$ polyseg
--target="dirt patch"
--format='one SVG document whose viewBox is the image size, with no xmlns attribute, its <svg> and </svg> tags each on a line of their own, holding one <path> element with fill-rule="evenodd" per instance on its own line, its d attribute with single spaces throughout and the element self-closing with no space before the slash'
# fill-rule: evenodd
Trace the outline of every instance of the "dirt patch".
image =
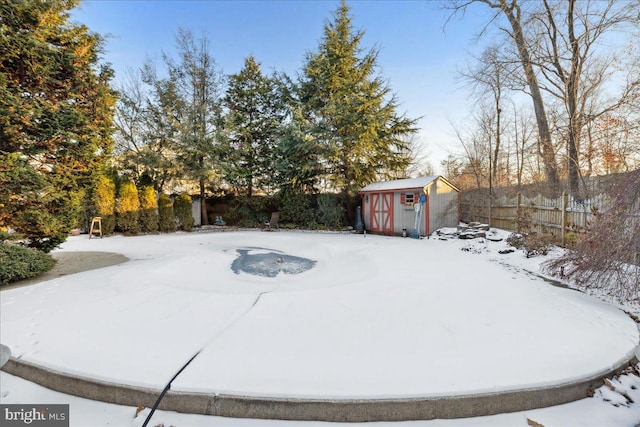
<svg viewBox="0 0 640 427">
<path fill-rule="evenodd" d="M 81 272 L 116 265 L 128 261 L 128 258 L 118 253 L 104 252 L 55 252 L 50 255 L 56 260 L 56 264 L 51 270 L 47 272 L 32 278 L 19 281 L 0 287 L 0 291 L 33 284 L 52 279 Z"/>
</svg>

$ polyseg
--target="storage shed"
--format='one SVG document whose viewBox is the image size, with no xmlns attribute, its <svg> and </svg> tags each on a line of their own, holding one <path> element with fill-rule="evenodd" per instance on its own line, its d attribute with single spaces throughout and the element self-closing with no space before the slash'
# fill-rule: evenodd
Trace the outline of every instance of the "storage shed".
<svg viewBox="0 0 640 427">
<path fill-rule="evenodd" d="M 423 236 L 443 227 L 453 227 L 458 224 L 459 190 L 441 176 L 428 176 L 414 179 L 405 179 L 373 183 L 363 188 L 359 192 L 362 199 L 362 211 L 366 229 L 373 233 L 400 235 L 405 228 L 410 234 L 415 228 L 417 213 L 416 204 L 420 206 L 419 228 L 418 232 Z"/>
</svg>

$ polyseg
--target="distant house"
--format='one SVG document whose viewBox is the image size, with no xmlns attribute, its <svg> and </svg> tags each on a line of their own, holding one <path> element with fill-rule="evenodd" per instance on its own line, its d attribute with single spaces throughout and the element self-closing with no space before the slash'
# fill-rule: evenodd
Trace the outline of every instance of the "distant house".
<svg viewBox="0 0 640 427">
<path fill-rule="evenodd" d="M 421 204 L 421 195 L 424 203 L 421 207 L 418 233 L 423 236 L 431 233 L 439 228 L 456 226 L 459 220 L 458 207 L 459 190 L 444 178 L 440 176 L 429 176 L 413 179 L 405 179 L 373 183 L 361 189 L 359 193 L 362 199 L 362 211 L 366 229 L 373 233 L 400 235 L 405 228 L 409 234 L 415 227 L 417 213 L 415 208 L 415 204 Z"/>
</svg>

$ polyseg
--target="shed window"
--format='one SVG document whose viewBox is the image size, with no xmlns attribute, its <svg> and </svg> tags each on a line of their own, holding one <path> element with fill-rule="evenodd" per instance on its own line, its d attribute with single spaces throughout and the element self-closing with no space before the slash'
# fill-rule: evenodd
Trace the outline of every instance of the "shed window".
<svg viewBox="0 0 640 427">
<path fill-rule="evenodd" d="M 404 205 L 411 206 L 413 206 L 415 202 L 414 195 L 414 193 L 405 193 L 404 196 Z"/>
</svg>

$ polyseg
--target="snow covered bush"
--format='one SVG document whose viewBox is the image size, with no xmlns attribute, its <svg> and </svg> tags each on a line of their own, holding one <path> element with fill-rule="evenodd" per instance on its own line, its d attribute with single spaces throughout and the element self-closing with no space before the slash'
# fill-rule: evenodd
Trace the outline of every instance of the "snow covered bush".
<svg viewBox="0 0 640 427">
<path fill-rule="evenodd" d="M 509 245 L 514 247 L 518 249 L 520 249 L 524 248 L 526 239 L 524 235 L 522 234 L 516 233 L 512 233 L 507 237 L 506 241 Z"/>
<path fill-rule="evenodd" d="M 515 248 L 524 250 L 527 258 L 538 255 L 547 255 L 552 246 L 553 236 L 546 234 L 541 234 L 532 232 L 527 234 L 513 233 L 506 239 L 507 243 Z"/>
<path fill-rule="evenodd" d="M 524 250 L 527 258 L 538 255 L 546 255 L 553 245 L 554 236 L 547 233 L 539 233 L 531 231 L 532 220 L 530 210 L 525 207 L 518 207 L 516 215 L 516 220 L 518 233 L 513 233 L 506 239 L 507 243 L 516 248 Z"/>
<path fill-rule="evenodd" d="M 40 251 L 13 244 L 5 243 L 0 243 L 0 286 L 11 282 L 36 276 L 51 269 L 55 265 L 55 261 L 51 256 Z"/>
<path fill-rule="evenodd" d="M 561 257 L 548 263 L 545 268 L 553 274 L 569 279 L 581 288 L 599 288 L 611 295 L 630 301 L 640 301 L 640 169 L 628 174 L 611 192 L 612 203 L 610 207 L 597 215 L 595 220 L 585 235 L 576 239 L 575 245 Z"/>
</svg>

